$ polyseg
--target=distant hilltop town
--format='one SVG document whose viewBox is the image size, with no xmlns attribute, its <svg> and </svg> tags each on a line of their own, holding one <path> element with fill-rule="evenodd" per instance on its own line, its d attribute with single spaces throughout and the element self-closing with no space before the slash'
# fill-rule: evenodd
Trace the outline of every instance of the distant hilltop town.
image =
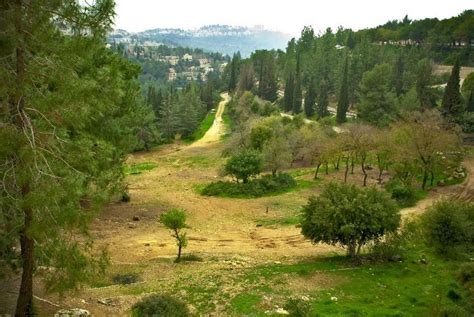
<svg viewBox="0 0 474 317">
<path fill-rule="evenodd" d="M 108 45 L 108 46 L 123 56 L 138 63 L 142 66 L 144 72 L 143 76 L 147 76 L 156 81 L 161 82 L 171 81 L 176 82 L 178 86 L 183 85 L 190 81 L 206 81 L 211 74 L 219 74 L 223 72 L 229 60 L 228 56 L 218 53 L 209 53 L 199 49 L 195 49 L 179 47 L 172 47 L 162 44 L 158 45 L 134 44 L 127 42 L 122 42 L 118 43 L 114 41 Z"/>
</svg>

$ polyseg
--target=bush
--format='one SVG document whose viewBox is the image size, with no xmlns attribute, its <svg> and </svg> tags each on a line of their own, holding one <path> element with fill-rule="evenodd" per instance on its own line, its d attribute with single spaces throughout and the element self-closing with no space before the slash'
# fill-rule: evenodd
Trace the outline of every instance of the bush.
<svg viewBox="0 0 474 317">
<path fill-rule="evenodd" d="M 286 191 L 292 188 L 296 187 L 296 181 L 289 175 L 285 173 L 280 173 L 276 176 L 266 175 L 258 179 L 255 179 L 249 182 L 245 183 L 225 182 L 221 181 L 209 184 L 201 192 L 201 194 L 207 196 L 236 197 L 244 198 L 249 197 L 260 197 L 266 195 L 273 194 Z"/>
<path fill-rule="evenodd" d="M 139 280 L 138 275 L 134 274 L 117 274 L 119 275 L 115 275 L 112 280 L 114 284 L 117 284 L 124 285 L 136 283 Z"/>
<path fill-rule="evenodd" d="M 401 208 L 411 207 L 415 205 L 417 201 L 416 192 L 414 188 L 399 181 L 395 179 L 388 181 L 384 188 L 390 193 L 392 198 L 396 201 Z"/>
<path fill-rule="evenodd" d="M 474 241 L 474 203 L 464 202 L 453 199 L 446 199 L 437 202 L 430 207 L 422 217 L 423 228 L 424 234 L 428 244 L 434 247 L 437 252 L 445 257 L 457 257 L 463 254 L 472 252 Z"/>
<path fill-rule="evenodd" d="M 301 299 L 289 299 L 284 306 L 284 309 L 289 312 L 289 316 L 296 317 L 307 317 L 311 316 L 311 303 L 308 301 L 304 301 Z"/>
<path fill-rule="evenodd" d="M 316 243 L 322 242 L 332 244 L 339 244 L 347 248 L 348 255 L 352 257 L 359 255 L 362 245 L 379 239 L 388 233 L 395 232 L 400 224 L 400 213 L 395 203 L 386 193 L 373 188 L 360 188 L 353 185 L 334 183 L 329 183 L 324 187 L 320 196 L 311 198 L 302 211 L 302 234 Z"/>
<path fill-rule="evenodd" d="M 132 316 L 137 317 L 150 317 L 154 316 L 167 317 L 186 317 L 191 315 L 188 309 L 186 304 L 168 295 L 152 295 L 135 304 L 132 308 Z"/>
</svg>

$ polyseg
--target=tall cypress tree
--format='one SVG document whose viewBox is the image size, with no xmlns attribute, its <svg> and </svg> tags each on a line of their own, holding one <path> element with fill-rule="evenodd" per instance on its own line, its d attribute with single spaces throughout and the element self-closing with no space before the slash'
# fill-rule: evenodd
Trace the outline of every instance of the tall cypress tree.
<svg viewBox="0 0 474 317">
<path fill-rule="evenodd" d="M 460 91 L 460 62 L 458 57 L 452 69 L 451 75 L 448 81 L 442 101 L 442 111 L 445 116 L 456 116 L 461 114 L 464 110 L 464 106 L 462 97 Z"/>
<path fill-rule="evenodd" d="M 314 79 L 311 79 L 308 86 L 305 97 L 304 104 L 304 110 L 307 117 L 311 117 L 313 116 L 315 111 L 316 93 L 315 83 Z"/>
<path fill-rule="evenodd" d="M 324 79 L 320 84 L 319 92 L 318 97 L 318 101 L 316 107 L 316 114 L 318 118 L 318 119 L 329 115 L 328 107 L 329 103 L 328 96 L 328 85 L 327 83 Z"/>
<path fill-rule="evenodd" d="M 294 86 L 295 84 L 294 79 L 294 75 L 293 71 L 290 70 L 287 76 L 287 79 L 285 84 L 284 101 L 284 110 L 287 112 L 291 111 L 293 107 L 294 91 Z"/>
<path fill-rule="evenodd" d="M 397 97 L 401 95 L 403 92 L 403 87 L 404 79 L 403 81 L 404 71 L 404 62 L 402 53 L 400 50 L 400 52 L 395 63 L 393 71 L 393 82 L 394 90 L 396 94 Z"/>
<path fill-rule="evenodd" d="M 338 103 L 337 107 L 336 120 L 338 123 L 342 123 L 347 121 L 346 114 L 349 107 L 348 84 L 348 58 L 347 55 L 344 64 L 342 75 L 342 79 L 341 83 L 339 96 Z"/>
<path fill-rule="evenodd" d="M 296 68 L 295 81 L 294 90 L 293 101 L 292 110 L 294 114 L 297 114 L 301 112 L 302 104 L 302 88 L 301 81 L 300 60 L 300 53 L 298 49 L 297 56 Z"/>
<path fill-rule="evenodd" d="M 240 61 L 240 54 L 236 52 L 233 56 L 230 67 L 230 76 L 229 80 L 228 87 L 229 92 L 233 92 L 237 87 L 239 77 Z"/>
</svg>

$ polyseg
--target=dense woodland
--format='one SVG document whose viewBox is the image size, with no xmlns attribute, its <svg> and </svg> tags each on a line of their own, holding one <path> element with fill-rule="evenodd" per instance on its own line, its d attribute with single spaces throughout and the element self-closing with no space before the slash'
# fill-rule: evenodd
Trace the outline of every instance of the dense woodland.
<svg viewBox="0 0 474 317">
<path fill-rule="evenodd" d="M 295 167 L 310 168 L 315 181 L 333 171 L 343 171 L 343 181 L 324 185 L 319 197 L 312 197 L 302 209 L 300 224 L 303 236 L 313 242 L 343 246 L 353 265 L 359 265 L 365 252 L 371 256 L 363 259 L 374 263 L 401 262 L 406 242 L 399 209 L 412 205 L 431 188 L 462 181 L 466 176 L 461 164 L 465 154 L 461 136 L 474 130 L 474 78 L 471 73 L 460 88 L 460 66 L 472 64 L 473 11 L 465 11 L 457 17 L 440 21 L 436 19 L 391 21 L 380 27 L 355 32 L 342 28 L 317 34 L 308 26 L 303 29 L 300 38 L 291 40 L 285 51 L 258 50 L 246 59 L 235 53 L 221 77 L 211 75 L 206 82 L 192 82 L 179 87 L 162 81 L 160 65 L 138 58 L 132 63 L 124 57 L 120 47 L 106 48 L 106 37 L 113 23 L 114 1 L 106 0 L 83 6 L 78 1 L 18 1 L 0 3 L 0 68 L 2 83 L 0 90 L 0 249 L 2 272 L 21 274 L 16 316 L 34 316 L 33 281 L 36 274 L 48 291 L 61 293 L 90 281 L 110 263 L 105 250 L 94 249 L 88 228 L 103 206 L 112 201 L 129 199 L 125 183 L 124 166 L 127 156 L 135 151 L 148 150 L 154 145 L 179 139 L 193 139 L 203 122 L 212 123 L 212 111 L 220 99 L 219 92 L 229 91 L 233 97 L 227 108 L 232 134 L 225 141 L 223 175 L 232 177 L 208 184 L 202 191 L 202 195 L 246 198 L 280 194 L 299 185 L 286 171 Z M 439 316 L 466 316 L 473 312 L 472 259 L 474 209 L 471 202 L 445 200 L 431 206 L 416 227 L 434 253 L 463 265 L 462 279 L 453 297 L 454 313 L 439 311 Z M 172 209 L 160 216 L 161 223 L 171 230 L 179 248 L 178 261 L 186 244 L 186 215 L 182 209 Z M 187 305 L 166 296 L 142 301 L 132 308 L 139 317 L 157 313 L 148 309 L 173 309 L 181 316 L 188 316 Z M 453 63 L 451 74 L 434 75 L 434 62 Z M 361 170 L 358 186 L 348 183 L 347 176 Z M 371 184 L 367 174 L 375 169 L 378 175 L 377 184 Z"/>
</svg>

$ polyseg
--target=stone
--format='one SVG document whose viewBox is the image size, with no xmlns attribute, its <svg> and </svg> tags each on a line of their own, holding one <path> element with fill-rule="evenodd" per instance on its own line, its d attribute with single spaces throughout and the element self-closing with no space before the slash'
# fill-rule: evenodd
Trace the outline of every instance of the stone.
<svg viewBox="0 0 474 317">
<path fill-rule="evenodd" d="M 114 304 L 113 305 L 113 300 L 110 298 L 102 298 L 104 299 L 99 299 L 97 302 L 101 304 L 109 306 L 113 306 Z"/>
<path fill-rule="evenodd" d="M 289 315 L 290 313 L 286 310 L 282 308 L 277 308 L 275 311 L 276 314 L 285 315 Z"/>
<path fill-rule="evenodd" d="M 144 245 L 148 247 L 148 246 L 152 245 L 149 243 L 145 243 Z"/>
<path fill-rule="evenodd" d="M 90 312 L 84 309 L 77 308 L 73 308 L 71 309 L 63 309 L 54 314 L 54 317 L 87 317 L 91 316 Z"/>
<path fill-rule="evenodd" d="M 133 218 L 133 221 L 139 221 L 140 220 L 139 216 L 133 216 L 132 220 Z"/>
<path fill-rule="evenodd" d="M 132 223 L 128 223 L 128 228 L 134 229 L 135 227 L 136 229 L 136 224 Z"/>
</svg>

